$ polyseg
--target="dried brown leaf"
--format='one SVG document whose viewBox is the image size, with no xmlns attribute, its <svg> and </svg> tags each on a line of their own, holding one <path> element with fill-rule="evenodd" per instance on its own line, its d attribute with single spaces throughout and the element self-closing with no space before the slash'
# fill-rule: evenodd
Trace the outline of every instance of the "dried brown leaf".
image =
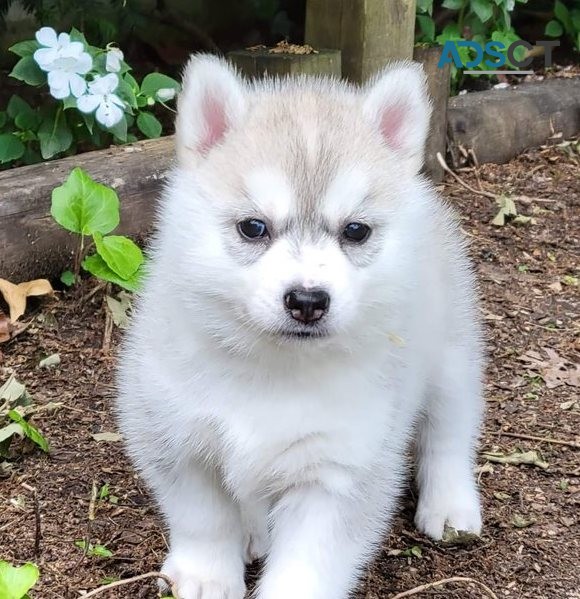
<svg viewBox="0 0 580 599">
<path fill-rule="evenodd" d="M 15 322 L 23 315 L 26 309 L 27 298 L 30 296 L 36 296 L 49 295 L 53 293 L 52 287 L 49 281 L 45 279 L 39 279 L 25 282 L 18 284 L 14 284 L 7 280 L 0 278 L 0 291 L 9 307 L 10 311 L 10 321 Z"/>
</svg>

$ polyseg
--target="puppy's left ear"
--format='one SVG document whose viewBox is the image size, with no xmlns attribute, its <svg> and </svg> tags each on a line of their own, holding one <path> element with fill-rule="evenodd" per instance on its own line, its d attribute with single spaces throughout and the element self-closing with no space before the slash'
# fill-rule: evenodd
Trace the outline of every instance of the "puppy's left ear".
<svg viewBox="0 0 580 599">
<path fill-rule="evenodd" d="M 418 172 L 423 162 L 424 147 L 429 129 L 431 108 L 426 86 L 426 78 L 423 70 L 419 63 L 403 62 L 396 63 L 379 73 L 366 87 L 363 105 L 364 115 L 380 133 L 385 143 L 397 157 L 406 162 L 414 174 Z"/>
<path fill-rule="evenodd" d="M 240 124 L 246 111 L 246 93 L 245 84 L 233 67 L 224 60 L 208 54 L 200 54 L 191 58 L 184 71 L 182 90 L 178 99 L 178 112 L 176 122 L 176 139 L 178 160 L 185 166 L 194 164 L 209 153 L 212 148 L 222 142 L 228 132 Z"/>
</svg>

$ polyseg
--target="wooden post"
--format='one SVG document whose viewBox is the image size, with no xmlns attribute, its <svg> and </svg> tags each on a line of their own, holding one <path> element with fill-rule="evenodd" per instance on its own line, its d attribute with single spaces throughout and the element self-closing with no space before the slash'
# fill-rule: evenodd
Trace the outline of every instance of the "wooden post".
<svg viewBox="0 0 580 599">
<path fill-rule="evenodd" d="M 432 101 L 432 111 L 430 123 L 430 130 L 425 150 L 424 172 L 430 177 L 433 182 L 438 183 L 443 179 L 444 171 L 437 159 L 437 151 L 445 158 L 447 135 L 447 107 L 450 83 L 450 65 L 446 64 L 442 69 L 437 66 L 442 53 L 442 47 L 427 47 L 417 46 L 414 50 L 414 60 L 422 64 L 427 76 L 428 91 Z"/>
<path fill-rule="evenodd" d="M 342 74 L 353 82 L 362 83 L 380 69 L 393 60 L 412 59 L 414 40 L 416 0 L 307 0 L 305 42 L 315 47 L 326 48 L 340 48 L 342 52 Z"/>
<path fill-rule="evenodd" d="M 319 50 L 301 54 L 294 52 L 283 52 L 261 47 L 256 49 L 232 51 L 228 53 L 227 57 L 243 74 L 251 78 L 267 75 L 274 76 L 282 76 L 303 74 L 310 75 L 326 75 L 341 78 L 341 50 Z"/>
</svg>

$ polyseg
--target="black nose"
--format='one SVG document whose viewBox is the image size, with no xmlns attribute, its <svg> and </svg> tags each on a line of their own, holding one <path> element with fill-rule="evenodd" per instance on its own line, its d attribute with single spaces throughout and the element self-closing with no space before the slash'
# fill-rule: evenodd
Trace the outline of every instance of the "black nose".
<svg viewBox="0 0 580 599">
<path fill-rule="evenodd" d="M 320 319 L 329 308 L 330 301 L 330 297 L 328 293 L 322 290 L 313 290 L 295 289 L 288 292 L 284 298 L 284 304 L 294 319 L 307 324 L 314 322 Z"/>
</svg>

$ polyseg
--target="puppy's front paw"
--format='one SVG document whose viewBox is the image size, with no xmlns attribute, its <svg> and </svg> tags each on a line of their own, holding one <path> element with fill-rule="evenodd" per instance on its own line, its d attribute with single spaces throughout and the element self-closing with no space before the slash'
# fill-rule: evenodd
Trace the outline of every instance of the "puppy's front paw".
<svg viewBox="0 0 580 599">
<path fill-rule="evenodd" d="M 445 524 L 458 531 L 464 531 L 480 535 L 482 523 L 480 505 L 476 489 L 463 490 L 445 489 L 433 493 L 421 494 L 415 517 L 415 525 L 422 532 L 435 540 L 442 540 Z"/>
<path fill-rule="evenodd" d="M 175 583 L 181 599 L 243 599 L 246 590 L 243 575 L 243 564 L 239 558 L 228 559 L 219 554 L 224 550 L 220 547 L 213 551 L 211 547 L 200 548 L 193 546 L 189 548 L 181 548 L 177 551 L 172 551 L 167 558 L 161 571 Z"/>
</svg>

